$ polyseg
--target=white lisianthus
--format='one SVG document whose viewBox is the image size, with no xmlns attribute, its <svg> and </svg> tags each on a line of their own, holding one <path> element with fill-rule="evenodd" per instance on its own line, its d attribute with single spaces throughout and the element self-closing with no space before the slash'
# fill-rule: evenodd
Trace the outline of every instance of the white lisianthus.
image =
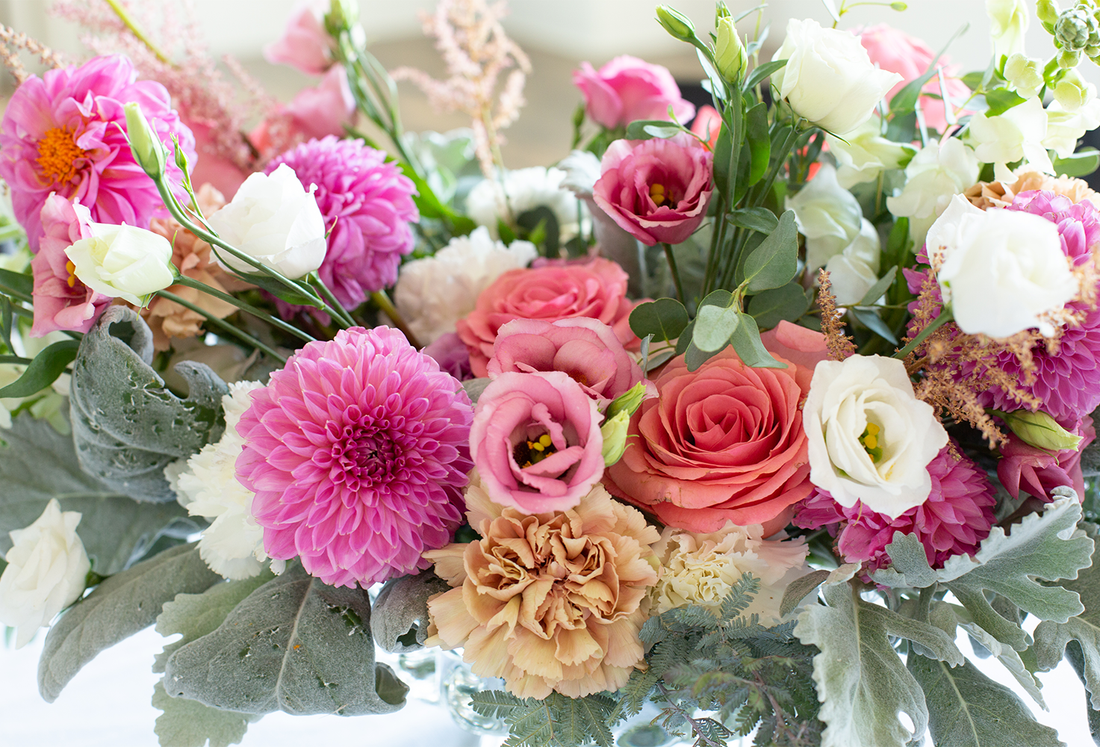
<svg viewBox="0 0 1100 747">
<path fill-rule="evenodd" d="M 845 31 L 821 27 L 816 21 L 792 19 L 788 23 L 784 42 L 772 60 L 788 59 L 787 65 L 772 75 L 772 84 L 798 115 L 837 135 L 842 135 L 855 129 L 871 117 L 878 103 L 892 87 L 903 80 L 901 75 L 876 68 L 857 36 Z"/>
<path fill-rule="evenodd" d="M 692 603 L 716 608 L 727 597 L 732 587 L 744 573 L 750 573 L 761 582 L 759 591 L 743 614 L 746 618 L 757 613 L 761 625 L 771 626 L 780 622 L 780 606 L 784 592 L 792 581 L 810 570 L 805 562 L 808 548 L 801 539 L 795 540 L 764 539 L 762 525 L 738 526 L 729 521 L 721 530 L 708 534 L 697 534 L 667 526 L 653 549 L 661 565 L 660 577 L 649 593 L 652 603 L 651 614 L 660 614 Z"/>
<path fill-rule="evenodd" d="M 887 199 L 887 207 L 894 216 L 910 218 L 910 235 L 917 247 L 924 243 L 927 230 L 949 205 L 953 196 L 962 192 L 977 181 L 980 171 L 980 163 L 973 150 L 956 138 L 950 138 L 940 142 L 933 140 L 914 157 L 905 169 L 906 183 L 900 193 Z"/>
<path fill-rule="evenodd" d="M 806 238 L 806 267 L 811 272 L 825 265 L 831 257 L 843 251 L 860 233 L 863 219 L 861 207 L 855 197 L 838 183 L 836 169 L 829 164 L 823 164 L 813 179 L 793 197 L 786 200 L 786 208 L 794 211 L 799 230 Z"/>
<path fill-rule="evenodd" d="M 4 557 L 8 564 L 0 578 L 0 624 L 17 627 L 16 645 L 19 649 L 28 643 L 39 628 L 48 625 L 57 614 L 81 597 L 86 587 L 86 578 L 91 566 L 83 544 L 75 530 L 81 519 L 80 512 L 62 512 L 57 499 L 51 499 L 39 519 L 24 529 L 10 531 L 13 546 Z"/>
<path fill-rule="evenodd" d="M 880 118 L 873 116 L 866 122 L 846 135 L 843 139 L 829 135 L 825 136 L 830 152 L 838 161 L 837 180 L 841 187 L 849 189 L 857 184 L 875 180 L 882 172 L 899 168 L 915 154 L 917 149 L 911 145 L 892 141 L 882 135 Z"/>
<path fill-rule="evenodd" d="M 1056 332 L 1048 317 L 1052 313 L 1060 310 L 1078 294 L 1079 284 L 1062 249 L 1057 226 L 1043 217 L 1021 212 L 998 209 L 983 211 L 973 207 L 963 196 L 957 196 L 951 206 L 929 231 L 926 248 L 946 303 L 950 302 L 957 326 L 965 333 L 1004 338 L 1026 329 L 1037 328 L 1046 337 Z"/>
<path fill-rule="evenodd" d="M 998 116 L 989 117 L 983 113 L 975 114 L 970 121 L 969 136 L 977 157 L 982 163 L 1005 164 L 1025 160 L 1035 168 L 1046 173 L 1053 173 L 1053 166 L 1043 142 L 1047 135 L 1047 113 L 1038 97 L 1034 97 L 1009 109 Z"/>
<path fill-rule="evenodd" d="M 455 331 L 455 322 L 474 310 L 478 296 L 502 274 L 510 270 L 526 267 L 538 254 L 534 245 L 525 241 L 516 241 L 506 247 L 502 242 L 493 240 L 487 228 L 482 225 L 467 236 L 453 238 L 448 245 L 430 257 L 406 263 L 401 269 L 394 296 L 396 307 L 420 342 L 427 345 L 444 334 Z"/>
<path fill-rule="evenodd" d="M 320 267 L 326 255 L 326 226 L 313 194 L 314 184 L 306 191 L 289 165 L 281 164 L 269 176 L 260 172 L 253 173 L 243 182 L 230 203 L 208 217 L 208 221 L 226 243 L 290 279 L 298 279 Z M 220 249 L 215 255 L 224 268 L 255 274 L 258 269 Z"/>
<path fill-rule="evenodd" d="M 878 232 L 870 222 L 863 218 L 860 232 L 853 241 L 838 254 L 831 257 L 824 267 L 829 273 L 832 292 L 840 306 L 848 306 L 858 303 L 877 281 L 881 255 L 881 242 Z"/>
<path fill-rule="evenodd" d="M 65 253 L 74 266 L 73 273 L 88 287 L 106 296 L 121 298 L 140 307 L 145 296 L 168 287 L 174 282 L 171 244 L 164 237 L 149 231 L 131 226 L 93 223 L 91 227 L 92 237 L 78 241 L 66 249 Z"/>
<path fill-rule="evenodd" d="M 217 443 L 209 444 L 188 459 L 181 471 L 178 462 L 166 468 L 166 474 L 181 503 L 190 514 L 212 520 L 211 525 L 204 530 L 199 541 L 200 555 L 211 569 L 232 581 L 258 576 L 268 559 L 263 547 L 263 531 L 250 512 L 254 493 L 236 480 L 235 463 L 243 448 L 244 440 L 237 432 L 236 425 L 251 403 L 250 392 L 263 386 L 258 382 L 247 381 L 230 384 L 230 393 L 222 397 L 226 426 L 224 434 Z M 272 570 L 280 573 L 286 562 L 272 560 Z"/>
<path fill-rule="evenodd" d="M 991 23 L 991 34 L 996 56 L 1009 55 L 1022 52 L 1024 48 L 1024 37 L 1030 22 L 1030 17 L 1026 0 L 986 0 L 986 11 Z"/>
<path fill-rule="evenodd" d="M 948 436 L 930 405 L 917 399 L 902 361 L 888 357 L 853 355 L 842 362 L 824 361 L 816 365 L 803 412 L 803 424 L 807 435 L 811 483 L 830 493 L 841 506 L 852 507 L 859 500 L 870 510 L 895 518 L 928 499 L 932 482 L 926 467 L 947 443 Z"/>
<path fill-rule="evenodd" d="M 509 213 L 514 217 L 541 206 L 549 208 L 558 221 L 560 239 L 563 243 L 578 235 L 583 228 L 578 222 L 578 204 L 576 196 L 563 185 L 567 173 L 557 168 L 532 167 L 505 171 L 503 177 L 503 188 L 506 194 L 507 210 L 500 179 L 480 181 L 469 193 L 466 199 L 467 214 L 479 225 L 486 227 L 493 239 L 499 239 L 498 224 L 501 220 L 509 223 L 506 217 Z"/>
</svg>

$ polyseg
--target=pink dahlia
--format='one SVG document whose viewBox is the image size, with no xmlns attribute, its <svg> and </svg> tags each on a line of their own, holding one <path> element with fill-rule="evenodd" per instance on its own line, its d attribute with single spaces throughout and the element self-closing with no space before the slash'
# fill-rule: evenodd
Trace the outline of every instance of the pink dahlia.
<svg viewBox="0 0 1100 747">
<path fill-rule="evenodd" d="M 415 350 L 398 330 L 382 327 L 372 330 L 353 328 L 339 332 L 333 341 L 308 343 L 271 377 L 269 385 L 252 393 L 252 404 L 236 426 L 246 443 L 235 465 L 239 482 L 255 492 L 251 511 L 264 531 L 264 549 L 271 557 L 284 560 L 299 556 L 307 572 L 334 586 L 364 586 L 430 567 L 422 552 L 446 546 L 463 517 L 462 492 L 472 463 L 467 452 L 473 407 L 456 379 L 441 371 L 435 361 Z"/>
<path fill-rule="evenodd" d="M 401 256 L 412 252 L 414 242 L 410 223 L 419 221 L 419 214 L 412 197 L 416 190 L 411 180 L 402 175 L 397 165 L 385 162 L 386 154 L 353 139 L 343 140 L 330 136 L 306 142 L 272 160 L 265 169 L 268 174 L 284 162 L 293 170 L 305 188 L 317 185 L 314 196 L 331 232 L 328 237 L 328 251 L 318 274 L 345 308 L 357 308 L 369 295 L 396 283 Z"/>
<path fill-rule="evenodd" d="M 836 547 L 844 562 L 865 562 L 868 573 L 889 565 L 890 559 L 885 549 L 896 532 L 915 534 L 924 546 L 929 563 L 939 569 L 951 556 L 976 553 L 982 540 L 987 536 L 995 521 L 993 510 L 995 498 L 992 486 L 982 471 L 970 459 L 954 455 L 949 443 L 928 466 L 932 482 L 932 490 L 926 502 L 905 512 L 895 519 L 868 509 L 858 501 L 849 509 L 835 502 L 828 492 L 817 490 L 801 504 L 793 522 L 797 526 L 813 530 L 826 525 L 837 538 Z"/>
<path fill-rule="evenodd" d="M 196 159 L 194 136 L 171 107 L 168 91 L 157 81 L 139 81 L 131 60 L 118 55 L 94 58 L 82 66 L 48 70 L 42 78 L 31 76 L 18 88 L 9 101 L 0 127 L 0 178 L 10 186 L 15 217 L 26 231 L 31 249 L 37 253 L 43 230 L 39 214 L 49 194 L 56 193 L 89 209 L 92 222 L 148 227 L 151 218 L 163 208 L 156 186 L 133 159 L 126 137 L 124 103 L 136 102 L 171 153 L 174 134 L 191 161 Z M 168 160 L 169 178 L 178 183 L 180 173 L 171 155 Z"/>
</svg>

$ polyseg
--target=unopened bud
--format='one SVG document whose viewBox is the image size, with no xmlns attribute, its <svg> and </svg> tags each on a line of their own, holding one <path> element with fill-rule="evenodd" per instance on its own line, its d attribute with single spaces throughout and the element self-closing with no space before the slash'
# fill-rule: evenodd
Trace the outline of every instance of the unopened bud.
<svg viewBox="0 0 1100 747">
<path fill-rule="evenodd" d="M 606 413 L 608 419 L 615 417 L 621 412 L 626 412 L 628 417 L 634 413 L 640 406 L 647 394 L 647 388 L 644 382 L 640 382 L 625 392 L 614 399 L 608 406 Z"/>
<path fill-rule="evenodd" d="M 690 42 L 695 39 L 695 30 L 691 20 L 679 12 L 666 6 L 661 5 L 656 8 L 657 20 L 671 35 L 680 40 Z"/>
<path fill-rule="evenodd" d="M 1065 111 L 1077 111 L 1096 96 L 1096 88 L 1083 79 L 1077 71 L 1070 69 L 1054 88 L 1054 98 Z"/>
<path fill-rule="evenodd" d="M 1083 437 L 1068 432 L 1048 414 L 1041 411 L 1033 412 L 1025 410 L 1019 410 L 1007 413 L 997 412 L 1012 432 L 1028 445 L 1051 451 L 1077 450 Z"/>
<path fill-rule="evenodd" d="M 1051 26 L 1057 22 L 1060 11 L 1055 0 L 1038 0 L 1036 10 L 1037 17 L 1044 26 L 1051 25 Z"/>
<path fill-rule="evenodd" d="M 162 176 L 165 172 L 166 160 L 164 146 L 144 115 L 139 105 L 132 102 L 124 105 L 127 133 L 134 159 L 147 175 L 155 179 Z"/>
<path fill-rule="evenodd" d="M 1042 64 L 1039 60 L 1030 59 L 1026 55 L 1019 53 L 1014 53 L 1007 58 L 1004 68 L 1004 77 L 1021 97 L 1026 99 L 1035 97 L 1042 88 L 1044 83 Z"/>
<path fill-rule="evenodd" d="M 357 3 L 346 0 L 331 0 L 329 12 L 325 15 L 324 20 L 325 29 L 330 36 L 337 37 L 341 31 L 350 29 L 358 23 L 359 8 Z"/>
<path fill-rule="evenodd" d="M 716 26 L 722 18 L 727 18 L 731 16 L 731 12 L 725 2 L 719 0 L 716 4 Z"/>
<path fill-rule="evenodd" d="M 747 51 L 741 40 L 731 17 L 725 17 L 718 20 L 715 50 L 715 57 L 719 72 L 727 81 L 738 81 L 747 64 Z"/>
<path fill-rule="evenodd" d="M 625 451 L 629 427 L 630 415 L 623 409 L 613 417 L 606 420 L 601 426 L 601 434 L 603 438 L 602 454 L 606 466 L 610 466 L 619 461 Z"/>
<path fill-rule="evenodd" d="M 1079 51 L 1073 51 L 1062 49 L 1058 55 L 1058 66 L 1063 69 L 1070 69 L 1076 67 L 1080 60 L 1081 55 Z"/>
</svg>

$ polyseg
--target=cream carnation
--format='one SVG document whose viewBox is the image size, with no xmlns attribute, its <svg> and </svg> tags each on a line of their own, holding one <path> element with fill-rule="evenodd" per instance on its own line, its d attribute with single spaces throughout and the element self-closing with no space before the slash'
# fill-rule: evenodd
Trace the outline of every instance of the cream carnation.
<svg viewBox="0 0 1100 747">
<path fill-rule="evenodd" d="M 448 245 L 431 257 L 405 263 L 395 289 L 395 302 L 398 310 L 409 323 L 410 328 L 422 344 L 429 344 L 444 334 L 455 331 L 455 322 L 474 310 L 478 296 L 501 275 L 510 270 L 526 267 L 537 255 L 537 249 L 528 241 L 515 241 L 509 247 L 493 239 L 487 227 L 481 226 L 467 236 L 453 238 Z"/>
<path fill-rule="evenodd" d="M 748 608 L 742 613 L 746 618 L 757 613 L 761 625 L 772 626 L 780 621 L 780 606 L 785 589 L 793 580 L 809 571 L 805 563 L 808 547 L 800 540 L 764 540 L 762 525 L 738 526 L 730 522 L 718 532 L 707 534 L 696 534 L 666 526 L 654 550 L 662 566 L 658 582 L 650 592 L 653 615 L 691 604 L 718 607 L 743 574 L 750 573 L 760 581 L 759 591 Z"/>
<path fill-rule="evenodd" d="M 476 223 L 487 228 L 494 240 L 499 238 L 497 226 L 501 220 L 510 224 L 509 214 L 514 217 L 541 206 L 547 206 L 557 218 L 561 241 L 565 242 L 577 235 L 582 228 L 578 221 L 578 203 L 574 194 L 562 185 L 567 173 L 557 168 L 531 167 L 522 169 L 506 171 L 503 176 L 504 190 L 507 196 L 507 206 L 506 210 L 499 180 L 483 180 L 472 189 L 466 199 L 467 212 Z"/>
</svg>

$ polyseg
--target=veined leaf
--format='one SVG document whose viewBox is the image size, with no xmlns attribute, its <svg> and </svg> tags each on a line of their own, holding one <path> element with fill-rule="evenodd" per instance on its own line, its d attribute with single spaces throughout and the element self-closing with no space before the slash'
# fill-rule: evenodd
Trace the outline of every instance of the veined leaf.
<svg viewBox="0 0 1100 747">
<path fill-rule="evenodd" d="M 746 79 L 741 90 L 748 91 L 786 65 L 788 60 L 784 59 L 765 63 L 755 68 L 751 74 Z"/>
<path fill-rule="evenodd" d="M 778 325 L 780 321 L 796 321 L 809 309 L 810 301 L 801 285 L 796 282 L 791 282 L 778 288 L 768 290 L 752 296 L 748 304 L 747 311 L 756 321 L 759 327 L 769 329 Z"/>
<path fill-rule="evenodd" d="M 151 704 L 162 712 L 155 721 L 154 732 L 157 736 L 160 747 L 208 747 L 227 747 L 241 742 L 250 723 L 258 720 L 258 716 L 216 709 L 191 700 L 169 697 L 162 683 L 158 682 L 155 686 Z"/>
<path fill-rule="evenodd" d="M 392 653 L 400 653 L 422 649 L 427 636 L 429 620 L 427 604 L 428 598 L 449 589 L 449 585 L 429 570 L 416 575 L 410 575 L 388 581 L 376 598 L 372 609 L 371 628 L 376 644 L 385 651 Z"/>
<path fill-rule="evenodd" d="M 742 312 L 739 316 L 739 322 L 731 337 L 731 342 L 738 356 L 746 365 L 756 368 L 788 368 L 787 364 L 776 360 L 764 346 L 761 339 L 759 329 L 754 318 Z"/>
<path fill-rule="evenodd" d="M 778 219 L 768 208 L 758 207 L 736 210 L 728 214 L 728 220 L 734 225 L 762 233 L 767 234 L 775 230 L 778 225 Z"/>
<path fill-rule="evenodd" d="M 720 289 L 712 292 L 700 303 L 693 331 L 692 342 L 701 352 L 716 353 L 724 349 L 740 323 L 740 310 L 736 307 L 735 298 L 729 291 Z"/>
<path fill-rule="evenodd" d="M 748 293 L 752 294 L 785 285 L 793 278 L 797 270 L 797 233 L 794 211 L 788 210 L 781 215 L 776 229 L 763 240 L 748 256 L 745 262 L 744 273 Z"/>
<path fill-rule="evenodd" d="M 629 323 L 633 332 L 641 339 L 651 334 L 656 339 L 670 342 L 680 337 L 689 322 L 687 311 L 680 302 L 670 298 L 661 298 L 654 301 L 642 303 L 635 307 L 630 314 Z"/>
</svg>

